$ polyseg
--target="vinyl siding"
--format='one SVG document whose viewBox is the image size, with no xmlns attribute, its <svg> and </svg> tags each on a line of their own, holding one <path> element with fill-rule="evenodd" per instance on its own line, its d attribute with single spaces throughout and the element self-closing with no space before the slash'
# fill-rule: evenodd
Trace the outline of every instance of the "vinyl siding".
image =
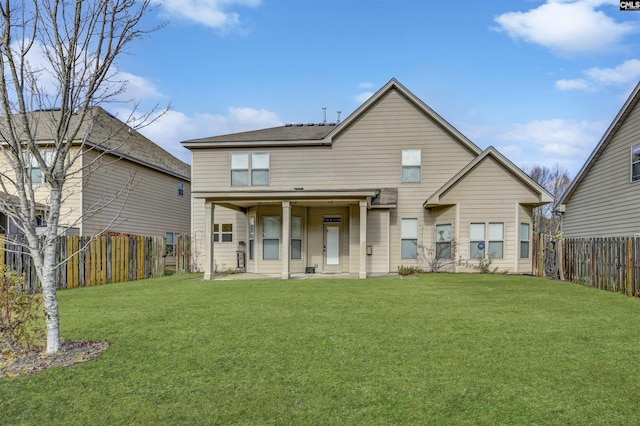
<svg viewBox="0 0 640 426">
<path fill-rule="evenodd" d="M 77 160 L 71 167 L 68 173 L 68 177 L 64 185 L 63 200 L 60 213 L 60 218 L 59 222 L 60 226 L 80 227 L 78 221 L 81 215 L 81 203 L 82 181 L 80 171 L 82 167 L 81 160 Z M 50 206 L 50 194 L 45 184 L 34 184 L 35 197 L 37 202 Z M 4 155 L 0 155 L 0 172 L 9 176 L 15 176 Z M 69 154 L 74 156 L 77 151 L 74 147 Z M 9 185 L 8 189 L 11 189 Z"/>
<path fill-rule="evenodd" d="M 141 235 L 163 235 L 167 232 L 187 233 L 190 228 L 190 184 L 172 176 L 141 166 L 126 160 L 120 160 L 111 156 L 105 156 L 96 160 L 97 153 L 86 151 L 83 157 L 84 164 L 94 164 L 83 171 L 84 185 L 82 199 L 84 217 L 82 227 L 83 235 L 94 235 L 108 228 L 111 231 Z M 184 196 L 178 196 L 178 182 L 184 182 Z M 119 192 L 131 182 L 130 190 L 118 196 Z M 91 213 L 97 206 L 103 207 L 98 211 Z M 107 201 L 115 197 L 114 202 Z"/>
<path fill-rule="evenodd" d="M 473 169 L 440 198 L 441 203 L 457 204 L 459 209 L 459 223 L 457 247 L 458 257 L 464 262 L 468 262 L 473 265 L 478 262 L 473 259 L 469 260 L 470 250 L 470 244 L 469 231 L 471 223 L 504 223 L 503 258 L 493 260 L 492 267 L 498 267 L 500 271 L 516 272 L 515 264 L 521 265 L 518 259 L 519 247 L 519 224 L 524 218 L 518 214 L 520 204 L 533 203 L 538 202 L 538 197 L 535 192 L 523 183 L 514 178 L 512 174 L 491 157 L 487 157 Z M 499 182 L 500 191 L 495 190 Z"/>
<path fill-rule="evenodd" d="M 334 140 L 331 147 L 308 147 L 261 149 L 199 149 L 193 151 L 193 192 L 210 190 L 223 191 L 236 191 L 261 189 L 276 190 L 290 190 L 295 187 L 302 187 L 306 189 L 332 189 L 371 188 L 403 186 L 405 195 L 423 201 L 475 156 L 413 105 L 395 91 L 391 91 Z M 266 187 L 230 187 L 230 152 L 270 152 L 270 185 Z M 401 184 L 401 151 L 408 148 L 422 148 L 422 182 L 417 184 Z"/>
<path fill-rule="evenodd" d="M 640 102 L 635 107 L 608 144 L 603 149 L 565 204 L 566 212 L 563 217 L 563 236 L 568 237 L 602 237 L 631 236 L 636 233 L 640 233 L 640 181 L 631 182 L 631 147 L 640 142 Z"/>
</svg>

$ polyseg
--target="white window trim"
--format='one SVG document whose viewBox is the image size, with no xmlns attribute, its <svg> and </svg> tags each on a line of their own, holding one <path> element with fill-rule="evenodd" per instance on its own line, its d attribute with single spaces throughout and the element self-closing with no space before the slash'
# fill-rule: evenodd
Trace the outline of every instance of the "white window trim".
<svg viewBox="0 0 640 426">
<path fill-rule="evenodd" d="M 635 182 L 640 182 L 640 173 L 634 180 L 633 168 L 634 170 L 634 165 L 636 165 L 637 164 L 640 169 L 640 143 L 636 143 L 638 144 L 633 144 L 631 147 L 631 154 L 630 161 L 631 159 L 630 172 L 630 179 L 632 183 Z M 638 153 L 638 160 L 634 161 L 634 157 L 636 150 Z"/>
<path fill-rule="evenodd" d="M 519 259 L 529 259 L 531 254 L 531 227 L 530 223 L 522 222 L 519 229 L 520 235 Z M 522 256 L 522 243 L 527 242 L 527 256 Z M 522 228 L 523 224 L 527 226 L 527 234 L 526 236 L 522 234 Z"/>
<path fill-rule="evenodd" d="M 400 255 L 401 259 L 406 260 L 417 260 L 418 256 L 418 238 L 419 232 L 418 228 L 419 226 L 417 218 L 401 218 L 401 236 Z M 416 246 L 416 257 L 404 257 L 402 251 L 403 241 L 413 241 Z M 407 232 L 410 229 L 406 229 L 404 225 L 406 223 L 411 223 L 410 222 L 415 224 L 415 235 L 408 235 Z"/>
<path fill-rule="evenodd" d="M 270 186 L 271 170 L 271 156 L 269 152 L 258 151 L 256 152 L 231 152 L 229 158 L 229 183 L 232 187 Z M 246 171 L 247 175 L 247 185 L 233 185 L 233 171 Z M 253 168 L 253 157 L 256 155 L 267 155 L 268 167 L 266 168 Z M 268 176 L 268 180 L 266 184 L 258 184 L 254 183 L 253 174 L 254 171 L 266 171 Z M 233 168 L 233 156 L 237 156 L 243 155 L 247 155 L 247 168 Z"/>
<path fill-rule="evenodd" d="M 418 148 L 409 148 L 405 149 L 402 149 L 401 154 L 401 181 L 403 184 L 408 183 L 421 183 L 422 175 L 422 150 Z M 404 176 L 404 172 L 405 168 L 417 168 L 419 171 L 419 177 L 417 181 L 405 181 Z M 418 164 L 405 164 L 405 151 L 417 151 L 419 156 Z"/>
</svg>

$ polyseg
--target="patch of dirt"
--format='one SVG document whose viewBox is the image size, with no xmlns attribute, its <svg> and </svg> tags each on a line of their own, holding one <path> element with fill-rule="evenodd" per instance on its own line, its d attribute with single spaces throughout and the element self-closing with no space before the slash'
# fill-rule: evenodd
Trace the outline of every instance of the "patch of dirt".
<svg viewBox="0 0 640 426">
<path fill-rule="evenodd" d="M 36 351 L 32 351 L 20 353 L 10 353 L 6 352 L 1 354 L 0 363 L 0 378 L 11 377 L 22 374 L 31 375 L 36 374 L 45 369 L 58 366 L 69 367 L 75 364 L 87 362 L 96 358 L 106 351 L 109 346 L 109 341 L 98 341 L 81 340 L 77 341 L 64 341 L 59 351 L 54 354 L 47 354 L 43 352 Z"/>
</svg>

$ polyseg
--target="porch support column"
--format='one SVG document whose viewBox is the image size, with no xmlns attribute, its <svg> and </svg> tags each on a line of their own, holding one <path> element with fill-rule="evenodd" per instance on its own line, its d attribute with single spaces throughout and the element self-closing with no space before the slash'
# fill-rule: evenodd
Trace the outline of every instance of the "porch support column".
<svg viewBox="0 0 640 426">
<path fill-rule="evenodd" d="M 214 248 L 213 238 L 214 220 L 214 213 L 215 205 L 210 202 L 205 202 L 205 255 L 204 276 L 204 280 L 210 280 L 214 279 L 215 271 Z"/>
<path fill-rule="evenodd" d="M 366 254 L 367 240 L 367 206 L 368 204 L 366 200 L 362 200 L 359 202 L 360 210 L 360 239 L 359 262 L 359 278 L 364 280 L 367 276 L 366 264 L 367 262 Z"/>
<path fill-rule="evenodd" d="M 281 250 L 282 272 L 282 279 L 290 279 L 290 240 L 291 218 L 291 206 L 289 201 L 282 201 L 282 243 Z"/>
</svg>

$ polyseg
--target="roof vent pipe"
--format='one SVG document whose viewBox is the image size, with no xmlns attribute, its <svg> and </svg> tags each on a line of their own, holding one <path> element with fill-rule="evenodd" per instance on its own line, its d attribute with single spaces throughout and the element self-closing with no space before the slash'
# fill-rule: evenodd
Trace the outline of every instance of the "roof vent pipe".
<svg viewBox="0 0 640 426">
<path fill-rule="evenodd" d="M 337 124 L 340 124 L 340 118 L 341 110 L 338 110 L 337 113 Z"/>
<path fill-rule="evenodd" d="M 326 107 L 322 107 L 323 113 L 323 124 L 326 124 Z"/>
</svg>

